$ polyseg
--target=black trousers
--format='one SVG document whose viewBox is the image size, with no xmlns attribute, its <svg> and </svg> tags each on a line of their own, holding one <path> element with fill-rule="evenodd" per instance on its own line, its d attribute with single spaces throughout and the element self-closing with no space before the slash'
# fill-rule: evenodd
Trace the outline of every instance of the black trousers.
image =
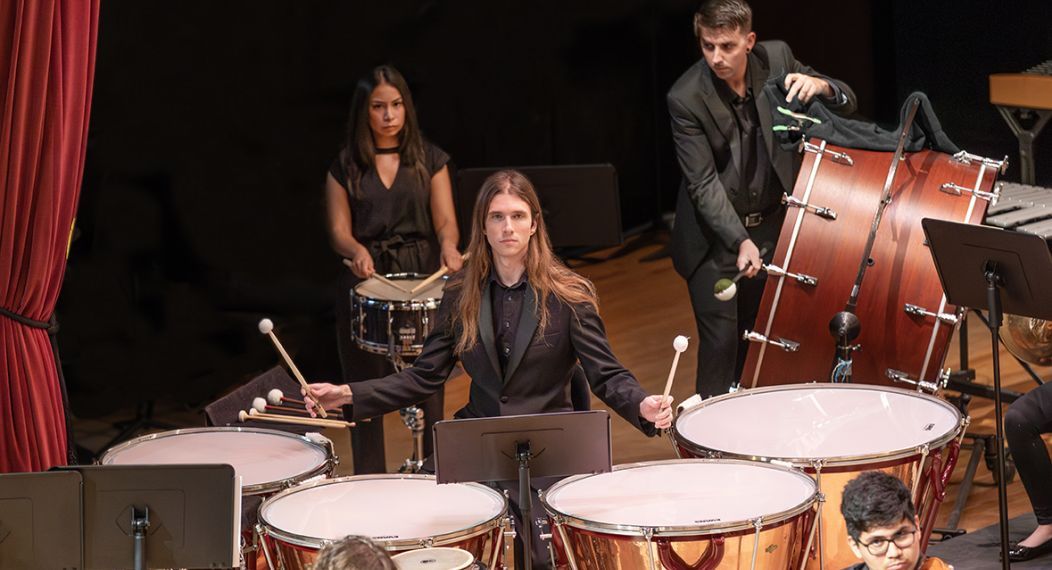
<svg viewBox="0 0 1052 570">
<path fill-rule="evenodd" d="M 1052 384 L 1044 384 L 1032 390 L 1012 404 L 1004 416 L 1006 438 L 1020 478 L 1029 497 L 1039 525 L 1052 524 L 1052 461 L 1045 443 L 1040 435 L 1052 432 Z"/>
<path fill-rule="evenodd" d="M 743 331 L 753 329 L 767 277 L 763 270 L 752 279 L 743 278 L 737 282 L 737 297 L 728 301 L 720 301 L 714 297 L 714 286 L 719 279 L 733 277 L 738 271 L 736 264 L 738 252 L 728 250 L 718 243 L 713 243 L 710 253 L 687 282 L 697 328 L 697 338 L 690 340 L 697 348 L 696 392 L 704 398 L 726 393 L 742 374 L 749 342 L 741 340 Z M 756 227 L 747 229 L 751 238 L 758 248 L 768 247 L 768 251 L 763 257 L 763 262 L 770 264 L 786 210 L 782 209 Z"/>
</svg>

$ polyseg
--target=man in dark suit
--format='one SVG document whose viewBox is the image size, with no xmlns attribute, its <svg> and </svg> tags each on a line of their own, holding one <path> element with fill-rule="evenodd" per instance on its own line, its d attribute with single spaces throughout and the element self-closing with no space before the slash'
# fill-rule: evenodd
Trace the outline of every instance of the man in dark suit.
<svg viewBox="0 0 1052 570">
<path fill-rule="evenodd" d="M 471 259 L 446 287 L 435 326 L 413 366 L 397 374 L 352 385 L 310 384 L 309 407 L 316 401 L 326 408 L 344 406 L 344 416 L 355 420 L 378 416 L 422 400 L 442 388 L 458 358 L 472 379 L 468 404 L 455 414 L 456 419 L 573 411 L 569 390 L 576 365 L 579 361 L 593 393 L 631 424 L 650 436 L 671 425 L 671 397 L 647 396 L 633 375 L 614 358 L 597 310 L 597 298 L 592 284 L 560 263 L 552 253 L 537 194 L 528 179 L 516 171 L 501 171 L 489 177 L 482 185 L 473 214 L 471 240 L 468 247 Z M 534 560 L 542 567 L 546 566 L 545 543 L 534 531 Z"/>
<path fill-rule="evenodd" d="M 697 392 L 705 397 L 727 392 L 740 377 L 748 345 L 740 340 L 743 330 L 753 327 L 766 276 L 757 276 L 761 263 L 761 248 L 767 248 L 762 261 L 769 264 L 786 211 L 780 200 L 783 193 L 791 193 L 800 161 L 798 154 L 780 149 L 773 138 L 771 108 L 783 102 L 769 100 L 762 88 L 767 79 L 785 76 L 786 102 L 796 98 L 805 103 L 817 95 L 833 111 L 844 115 L 854 111 L 856 99 L 848 85 L 821 75 L 795 59 L 788 45 L 779 41 L 756 42 L 751 11 L 745 0 L 707 0 L 698 7 L 693 24 L 704 57 L 687 70 L 670 89 L 667 98 L 678 161 L 684 176 L 678 196 L 671 248 L 675 270 L 687 281 L 698 329 Z M 727 303 L 713 298 L 715 282 L 740 270 L 749 278 L 738 283 L 737 299 Z"/>
</svg>

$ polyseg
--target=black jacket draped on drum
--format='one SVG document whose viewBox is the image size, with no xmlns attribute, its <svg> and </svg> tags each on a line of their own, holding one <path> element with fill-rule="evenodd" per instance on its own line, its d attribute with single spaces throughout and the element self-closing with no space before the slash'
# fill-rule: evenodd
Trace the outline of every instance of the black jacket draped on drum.
<svg viewBox="0 0 1052 570">
<path fill-rule="evenodd" d="M 639 416 L 639 404 L 647 395 L 634 377 L 613 355 L 601 318 L 591 306 L 584 304 L 572 308 L 550 295 L 548 299 L 549 322 L 542 334 L 539 330 L 533 290 L 528 288 L 507 369 L 502 371 L 495 347 L 490 298 L 492 284 L 487 280 L 480 311 L 478 343 L 459 358 L 472 380 L 468 404 L 454 415 L 457 419 L 573 411 L 568 390 L 575 363 L 580 362 L 594 394 L 630 423 L 648 435 L 657 433 L 653 425 Z M 459 304 L 460 288 L 452 285 L 446 289 L 435 327 L 425 342 L 422 353 L 412 367 L 386 377 L 353 384 L 352 414 L 355 420 L 378 416 L 422 400 L 442 387 L 458 361 L 453 349 L 460 334 L 452 324 L 453 309 Z"/>
</svg>

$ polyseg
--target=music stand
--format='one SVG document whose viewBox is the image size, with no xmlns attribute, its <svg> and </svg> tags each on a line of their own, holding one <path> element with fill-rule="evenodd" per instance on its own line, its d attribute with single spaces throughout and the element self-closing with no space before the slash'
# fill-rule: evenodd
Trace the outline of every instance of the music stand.
<svg viewBox="0 0 1052 570">
<path fill-rule="evenodd" d="M 993 358 L 998 484 L 998 493 L 1002 567 L 1007 570 L 1010 566 L 1008 555 L 1008 526 L 1002 403 L 998 338 L 1004 312 L 1029 317 L 1052 319 L 1052 288 L 1047 287 L 1052 280 L 1052 255 L 1045 240 L 1040 236 L 988 227 L 924 218 L 922 224 L 948 302 L 955 305 L 988 311 Z"/>
<path fill-rule="evenodd" d="M 531 477 L 560 477 L 577 474 L 610 472 L 612 468 L 612 453 L 609 415 L 603 410 L 481 418 L 441 421 L 434 425 L 435 466 L 437 483 L 519 481 L 519 506 L 523 520 L 524 569 L 532 568 L 532 508 Z"/>
<path fill-rule="evenodd" d="M 83 480 L 83 569 L 121 568 L 230 568 L 240 566 L 240 481 L 230 465 L 214 464 L 210 465 L 119 465 L 66 467 L 61 469 L 78 472 Z"/>
<path fill-rule="evenodd" d="M 0 475 L 0 567 L 9 570 L 28 570 L 42 568 L 76 569 L 82 567 L 81 502 L 82 477 L 77 472 L 39 472 Z"/>
</svg>

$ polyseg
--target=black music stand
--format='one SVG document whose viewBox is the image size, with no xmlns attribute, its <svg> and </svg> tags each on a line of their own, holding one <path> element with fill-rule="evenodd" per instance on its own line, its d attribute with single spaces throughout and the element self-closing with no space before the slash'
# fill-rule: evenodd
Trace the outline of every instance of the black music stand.
<svg viewBox="0 0 1052 570">
<path fill-rule="evenodd" d="M 440 483 L 519 481 L 519 506 L 523 520 L 523 569 L 532 568 L 532 508 L 531 477 L 562 477 L 576 474 L 609 472 L 612 468 L 612 454 L 609 415 L 603 410 L 440 421 L 434 425 L 436 480 Z"/>
<path fill-rule="evenodd" d="M 226 568 L 239 566 L 240 516 L 240 480 L 230 465 L 213 464 L 209 465 L 120 465 L 64 467 L 60 470 L 78 472 L 83 481 L 83 569 L 121 568 Z"/>
<path fill-rule="evenodd" d="M 1052 255 L 1045 240 L 1039 236 L 989 227 L 925 218 L 922 224 L 948 302 L 955 305 L 988 311 L 991 336 L 994 377 L 999 513 L 1002 566 L 1007 570 L 1010 566 L 1008 555 L 1008 524 L 1004 442 L 999 353 L 999 332 L 1004 312 L 1052 321 L 1052 288 L 1047 287 L 1052 280 Z"/>
<path fill-rule="evenodd" d="M 81 514 L 82 510 L 81 496 L 82 478 L 78 472 L 36 472 L 0 475 L 0 567 L 9 570 L 28 570 L 42 568 L 82 568 Z"/>
</svg>

